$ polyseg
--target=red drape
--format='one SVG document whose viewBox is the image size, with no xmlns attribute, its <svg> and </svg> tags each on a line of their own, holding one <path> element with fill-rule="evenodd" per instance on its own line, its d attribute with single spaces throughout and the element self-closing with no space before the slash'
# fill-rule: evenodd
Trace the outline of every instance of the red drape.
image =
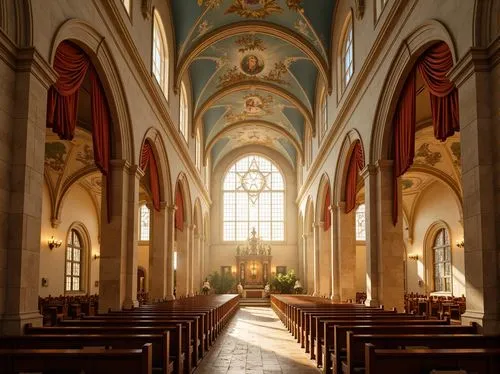
<svg viewBox="0 0 500 374">
<path fill-rule="evenodd" d="M 351 155 L 347 167 L 348 167 L 347 172 L 345 187 L 345 212 L 346 214 L 350 212 L 355 208 L 356 202 L 357 185 L 358 175 L 358 171 L 364 167 L 364 155 L 362 147 L 360 142 L 356 141 L 352 149 Z"/>
<path fill-rule="evenodd" d="M 397 178 L 406 172 L 413 162 L 415 145 L 415 111 L 416 103 L 415 70 L 413 70 L 408 77 L 399 99 L 394 118 L 394 154 L 393 177 L 393 224 L 396 224 L 398 217 L 398 209 Z"/>
<path fill-rule="evenodd" d="M 175 203 L 177 210 L 176 208 L 175 217 L 175 228 L 179 230 L 179 231 L 183 231 L 184 225 L 184 208 L 183 197 L 180 186 L 178 184 L 176 191 Z"/>
<path fill-rule="evenodd" d="M 54 68 L 59 75 L 55 84 L 49 89 L 47 107 L 47 127 L 52 128 L 54 132 L 58 134 L 61 139 L 69 140 L 73 139 L 76 125 L 79 89 L 85 77 L 90 64 L 88 56 L 79 48 L 71 42 L 64 41 L 57 47 L 54 63 Z"/>
<path fill-rule="evenodd" d="M 443 141 L 460 130 L 459 121 L 458 96 L 458 92 L 455 86 L 446 76 L 453 66 L 453 62 L 451 52 L 446 43 L 440 42 L 427 50 L 419 60 L 417 64 L 417 68 L 423 79 L 426 87 L 430 94 L 434 133 L 436 139 Z"/>
<path fill-rule="evenodd" d="M 154 153 L 150 143 L 147 139 L 143 146 L 141 153 L 140 164 L 140 168 L 145 171 L 149 167 L 150 182 L 150 186 L 152 195 L 153 205 L 156 211 L 160 211 L 160 200 L 159 179 L 159 175 L 156 161 Z"/>
<path fill-rule="evenodd" d="M 110 157 L 111 150 L 110 143 L 110 126 L 111 120 L 108 105 L 101 82 L 97 73 L 91 64 L 88 56 L 77 45 L 63 40 L 57 48 L 54 63 L 54 69 L 58 72 L 59 76 L 55 84 L 49 89 L 47 107 L 47 127 L 52 129 L 62 139 L 71 140 L 74 136 L 77 118 L 78 98 L 78 93 L 88 70 L 91 87 L 91 109 L 94 158 L 96 165 L 106 178 L 107 190 L 107 217 L 109 223 L 111 215 L 111 190 Z"/>
<path fill-rule="evenodd" d="M 330 210 L 331 200 L 330 191 L 330 187 L 328 184 L 325 198 L 324 211 L 324 230 L 326 231 L 330 229 L 331 225 L 331 217 Z"/>
</svg>

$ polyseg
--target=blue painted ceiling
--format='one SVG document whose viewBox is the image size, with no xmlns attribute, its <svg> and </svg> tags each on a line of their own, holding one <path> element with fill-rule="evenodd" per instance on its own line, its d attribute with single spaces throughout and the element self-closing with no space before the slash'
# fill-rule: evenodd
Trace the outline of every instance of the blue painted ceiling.
<svg viewBox="0 0 500 374">
<path fill-rule="evenodd" d="M 258 144 L 273 148 L 282 153 L 293 165 L 301 158 L 305 126 L 313 126 L 316 85 L 321 64 L 326 71 L 329 65 L 331 26 L 335 0 L 170 0 L 175 30 L 177 58 L 177 70 L 187 71 L 191 79 L 193 101 L 192 105 L 194 125 L 203 127 L 206 151 L 212 156 L 214 166 L 221 157 L 237 147 L 250 144 Z"/>
</svg>

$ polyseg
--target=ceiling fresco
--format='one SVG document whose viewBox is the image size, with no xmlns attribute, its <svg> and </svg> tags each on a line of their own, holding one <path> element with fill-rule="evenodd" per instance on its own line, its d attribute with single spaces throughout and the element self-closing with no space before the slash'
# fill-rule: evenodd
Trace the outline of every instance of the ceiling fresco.
<svg viewBox="0 0 500 374">
<path fill-rule="evenodd" d="M 94 202 L 98 218 L 100 215 L 100 204 L 102 189 L 102 177 L 95 165 L 93 155 L 92 138 L 90 133 L 78 126 L 75 131 L 75 136 L 73 140 L 69 141 L 60 140 L 58 136 L 53 133 L 51 129 L 46 129 L 45 156 L 45 179 L 51 198 L 51 220 L 55 226 L 60 219 L 59 215 L 62 202 L 65 194 L 75 182 L 77 183 L 87 191 Z"/>
<path fill-rule="evenodd" d="M 403 199 L 403 208 L 408 223 L 410 227 L 410 239 L 412 234 L 411 230 L 415 213 L 418 207 L 420 197 L 428 187 L 435 183 L 443 183 L 450 188 L 450 193 L 452 193 L 460 204 L 463 196 L 461 177 L 460 152 L 460 135 L 457 133 L 449 138 L 444 142 L 440 142 L 434 138 L 432 126 L 428 126 L 416 132 L 415 153 L 414 162 L 410 169 L 402 176 L 401 180 Z"/>
<path fill-rule="evenodd" d="M 206 155 L 212 155 L 212 166 L 225 154 L 243 145 L 260 143 L 253 136 L 238 141 L 235 136 L 243 131 L 242 126 L 250 128 L 260 127 L 258 133 L 275 140 L 265 142 L 267 146 L 278 151 L 294 164 L 299 161 L 303 162 L 302 153 L 305 126 L 310 126 L 314 134 L 314 110 L 317 79 L 325 80 L 328 74 L 331 26 L 335 0 L 172 0 L 171 5 L 174 22 L 177 56 L 177 80 L 188 72 L 191 81 L 193 126 L 203 128 Z M 238 131 L 232 131 L 236 123 Z M 229 126 L 232 135 L 228 137 Z M 272 132 L 273 128 L 281 130 Z"/>
<path fill-rule="evenodd" d="M 271 148 L 280 152 L 288 161 L 292 166 L 295 165 L 297 157 L 297 151 L 295 146 L 285 137 L 281 133 L 271 129 L 267 129 L 257 125 L 251 125 L 232 130 L 216 141 L 211 150 L 212 154 L 213 162 L 216 163 L 233 150 L 243 146 L 252 145 L 258 145 Z"/>
</svg>

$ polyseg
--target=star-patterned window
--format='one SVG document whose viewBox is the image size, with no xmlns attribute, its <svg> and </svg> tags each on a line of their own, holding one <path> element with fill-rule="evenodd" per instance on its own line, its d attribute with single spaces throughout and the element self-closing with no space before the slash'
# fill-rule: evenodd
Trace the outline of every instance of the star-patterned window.
<svg viewBox="0 0 500 374">
<path fill-rule="evenodd" d="M 278 168 L 268 159 L 254 155 L 250 155 L 239 160 L 231 167 L 225 176 L 223 183 L 223 241 L 247 241 L 253 228 L 257 231 L 257 235 L 264 241 L 284 241 L 284 220 L 285 190 L 284 179 Z"/>
</svg>

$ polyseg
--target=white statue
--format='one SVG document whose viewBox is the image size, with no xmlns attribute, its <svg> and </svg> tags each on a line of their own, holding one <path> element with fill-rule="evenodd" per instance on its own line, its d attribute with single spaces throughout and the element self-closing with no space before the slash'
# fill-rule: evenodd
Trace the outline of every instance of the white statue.
<svg viewBox="0 0 500 374">
<path fill-rule="evenodd" d="M 303 288 L 300 281 L 297 279 L 294 286 L 294 289 L 297 294 L 301 293 Z"/>
<path fill-rule="evenodd" d="M 239 295 L 243 296 L 243 287 L 240 282 L 237 286 L 237 290 Z"/>
<path fill-rule="evenodd" d="M 270 286 L 268 282 L 264 288 L 265 296 L 268 297 L 270 292 Z"/>
</svg>

